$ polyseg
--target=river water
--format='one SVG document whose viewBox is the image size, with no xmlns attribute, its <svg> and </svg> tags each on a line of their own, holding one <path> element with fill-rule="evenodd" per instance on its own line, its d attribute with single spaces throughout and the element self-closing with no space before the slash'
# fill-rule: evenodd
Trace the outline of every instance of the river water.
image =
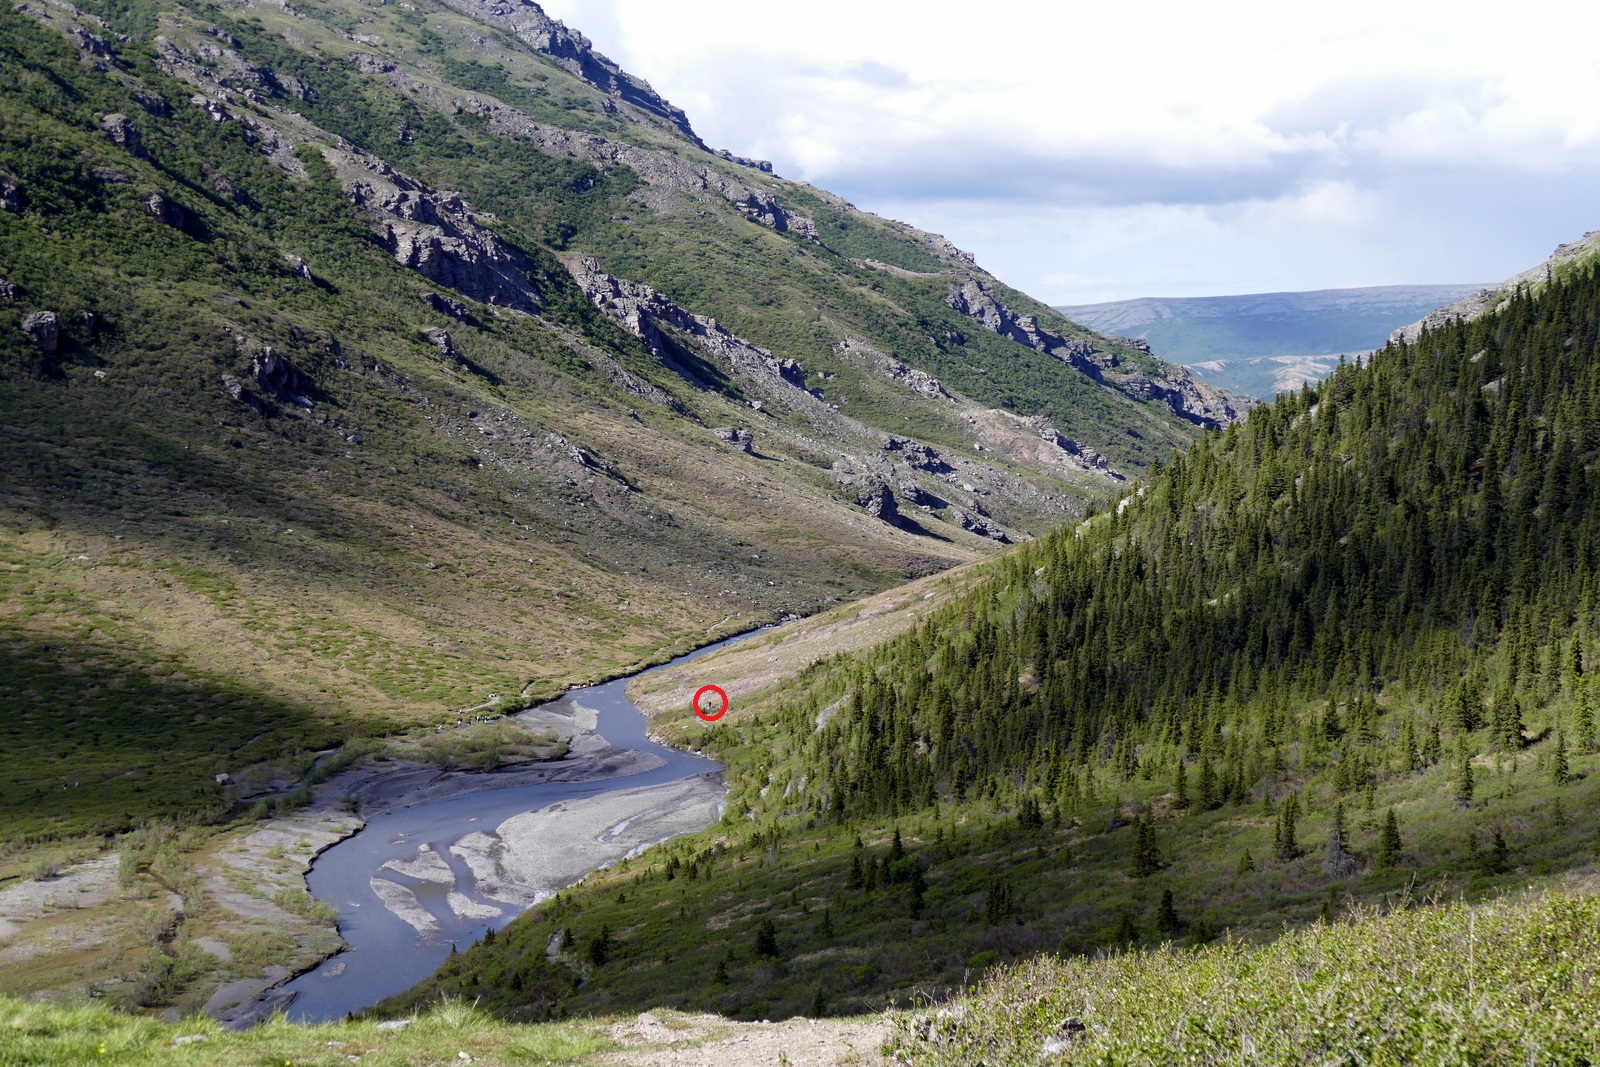
<svg viewBox="0 0 1600 1067">
<path fill-rule="evenodd" d="M 286 1013 L 295 1022 L 320 1022 L 344 1018 L 347 1013 L 360 1011 L 429 977 L 446 958 L 453 944 L 460 949 L 480 939 L 487 929 L 505 927 L 518 913 L 516 906 L 478 896 L 468 866 L 449 847 L 467 834 L 493 830 L 510 817 L 556 804 L 618 790 L 665 783 L 722 768 L 716 761 L 657 744 L 646 737 L 647 718 L 627 699 L 625 689 L 635 675 L 566 693 L 564 697 L 598 712 L 596 732 L 614 747 L 651 753 L 666 761 L 663 766 L 633 774 L 589 782 L 522 785 L 423 802 L 373 816 L 359 832 L 326 850 L 316 859 L 306 878 L 311 894 L 339 909 L 338 930 L 350 948 L 285 985 L 295 996 Z M 387 861 L 413 859 L 425 843 L 457 873 L 457 886 L 451 887 L 385 872 L 386 877 L 409 888 L 439 924 L 439 934 L 422 935 L 382 904 L 369 881 Z M 461 919 L 445 900 L 451 888 L 481 904 L 502 909 L 504 914 L 492 920 Z M 652 670 L 664 669 L 700 657 L 753 634 L 744 634 L 704 647 Z"/>
</svg>

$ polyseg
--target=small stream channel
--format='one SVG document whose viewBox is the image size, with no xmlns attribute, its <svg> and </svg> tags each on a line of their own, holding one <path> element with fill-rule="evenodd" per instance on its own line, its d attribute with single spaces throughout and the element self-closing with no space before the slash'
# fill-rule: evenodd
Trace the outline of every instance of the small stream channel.
<svg viewBox="0 0 1600 1067">
<path fill-rule="evenodd" d="M 592 782 L 552 782 L 508 787 L 418 803 L 371 817 L 361 831 L 329 848 L 317 858 L 306 877 L 311 894 L 339 909 L 338 931 L 351 948 L 285 984 L 296 995 L 286 1012 L 291 1020 L 308 1023 L 335 1020 L 364 1009 L 429 977 L 447 957 L 453 945 L 460 949 L 480 939 L 488 928 L 503 928 L 520 912 L 516 906 L 479 896 L 463 859 L 450 853 L 450 846 L 468 834 L 493 830 L 511 816 L 613 791 L 666 783 L 722 768 L 716 761 L 657 744 L 646 737 L 647 718 L 628 699 L 624 689 L 638 674 L 566 693 L 564 697 L 598 711 L 597 733 L 614 747 L 650 753 L 667 761 L 662 767 Z M 388 870 L 384 876 L 410 889 L 439 925 L 440 933 L 422 935 L 382 904 L 369 882 L 387 861 L 412 859 L 425 843 L 458 875 L 456 887 L 404 877 Z M 447 904 L 446 893 L 452 888 L 479 903 L 502 909 L 504 914 L 492 920 L 463 919 Z M 649 670 L 660 670 L 691 660 L 764 631 L 758 630 L 713 644 Z"/>
</svg>

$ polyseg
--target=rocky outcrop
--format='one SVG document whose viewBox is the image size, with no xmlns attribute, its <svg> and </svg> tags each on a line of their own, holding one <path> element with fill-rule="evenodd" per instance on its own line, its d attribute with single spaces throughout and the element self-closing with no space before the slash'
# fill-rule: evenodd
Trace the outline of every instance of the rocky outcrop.
<svg viewBox="0 0 1600 1067">
<path fill-rule="evenodd" d="M 747 454 L 753 454 L 753 435 L 750 430 L 744 427 L 715 428 L 713 432 L 717 439 Z"/>
<path fill-rule="evenodd" d="M 1181 368 L 1171 366 L 1167 374 L 1119 372 L 1116 354 L 1102 349 L 1088 338 L 1070 338 L 1042 326 L 1035 315 L 1019 315 L 998 301 L 990 282 L 968 273 L 955 274 L 946 296 L 945 305 L 982 324 L 988 330 L 1041 353 L 1052 356 L 1096 380 L 1108 384 L 1136 400 L 1160 402 L 1177 415 L 1206 428 L 1218 429 L 1242 419 L 1257 402 L 1251 398 L 1238 396 L 1197 380 Z"/>
<path fill-rule="evenodd" d="M 864 357 L 868 365 L 878 373 L 905 386 L 918 395 L 931 400 L 948 401 L 954 400 L 940 380 L 924 371 L 911 367 L 897 359 L 881 352 L 871 344 L 857 337 L 847 336 L 835 347 L 838 353 L 845 356 L 854 355 Z"/>
<path fill-rule="evenodd" d="M 463 359 L 455 349 L 452 336 L 448 331 L 438 327 L 425 328 L 424 333 L 442 355 L 454 362 L 461 363 Z"/>
<path fill-rule="evenodd" d="M 185 224 L 186 216 L 182 208 L 168 200 L 159 193 L 153 193 L 143 202 L 147 213 L 164 225 L 180 230 Z"/>
<path fill-rule="evenodd" d="M 467 306 L 459 301 L 453 300 L 435 292 L 430 291 L 421 295 L 419 299 L 425 306 L 436 312 L 458 320 L 465 320 L 469 314 L 469 310 Z"/>
<path fill-rule="evenodd" d="M 1124 477 L 1111 469 L 1108 458 L 1096 449 L 1065 437 L 1052 427 L 1041 433 L 1041 439 L 1057 448 L 1074 460 L 1086 470 L 1102 471 L 1120 480 Z"/>
<path fill-rule="evenodd" d="M 60 340 L 60 322 L 57 312 L 46 310 L 39 310 L 27 313 L 20 322 L 20 329 L 41 352 L 50 353 L 57 351 Z"/>
<path fill-rule="evenodd" d="M 658 359 L 677 372 L 689 376 L 673 359 L 660 330 L 663 326 L 679 331 L 709 354 L 727 361 L 736 370 L 793 403 L 816 401 L 804 390 L 805 369 L 793 359 L 783 359 L 730 333 L 713 318 L 691 313 L 649 286 L 610 275 L 593 258 L 580 256 L 567 260 L 566 267 L 592 304 L 638 339 Z"/>
<path fill-rule="evenodd" d="M 263 398 L 269 398 L 308 410 L 315 408 L 315 403 L 304 394 L 311 391 L 311 381 L 279 354 L 273 346 L 260 343 L 241 333 L 234 333 L 234 344 L 239 355 L 249 361 L 249 370 L 243 379 L 233 374 L 222 374 L 221 379 L 224 391 L 229 397 L 262 412 L 268 411 L 268 407 Z M 254 385 L 256 392 L 252 392 L 246 385 Z"/>
<path fill-rule="evenodd" d="M 898 517 L 898 507 L 895 495 L 888 485 L 872 478 L 859 488 L 857 495 L 857 503 L 868 515 L 886 522 L 893 523 Z"/>
<path fill-rule="evenodd" d="M 1040 326 L 1036 316 L 1017 314 L 997 300 L 990 282 L 969 274 L 959 274 L 950 285 L 945 300 L 946 305 L 981 324 L 992 332 L 1060 360 L 1093 377 L 1097 377 L 1115 362 L 1113 354 L 1101 351 L 1092 341 L 1081 338 L 1069 338 Z"/>
<path fill-rule="evenodd" d="M 1203 382 L 1184 372 L 1158 377 L 1143 374 L 1107 375 L 1105 379 L 1136 400 L 1151 400 L 1161 402 L 1171 411 L 1197 425 L 1210 429 L 1219 429 L 1235 422 L 1242 421 L 1259 401 L 1228 392 Z"/>
<path fill-rule="evenodd" d="M 962 529 L 970 533 L 993 540 L 999 543 L 1010 543 L 1010 539 L 1005 532 L 986 517 L 976 512 L 952 507 L 947 513 L 951 521 Z"/>
<path fill-rule="evenodd" d="M 977 444 L 981 449 L 999 454 L 1014 462 L 1024 463 L 1051 474 L 1088 473 L 1101 475 L 1120 481 L 1125 477 L 1111 468 L 1109 459 L 1096 449 L 1072 439 L 1061 433 L 1049 418 L 1044 416 L 1023 416 L 1001 409 L 969 409 L 961 414 L 973 428 Z"/>
<path fill-rule="evenodd" d="M 1577 241 L 1559 245 L 1544 263 L 1515 275 L 1498 285 L 1483 289 L 1476 293 L 1438 308 L 1416 322 L 1391 332 L 1390 342 L 1412 344 L 1426 331 L 1444 327 L 1456 321 L 1470 321 L 1503 308 L 1521 287 L 1534 289 L 1547 283 L 1564 268 L 1600 257 L 1600 231 L 1590 231 Z"/>
<path fill-rule="evenodd" d="M 769 174 L 774 172 L 773 164 L 769 161 L 749 158 L 736 155 L 725 149 L 717 150 L 716 155 L 725 160 Z"/>
<path fill-rule="evenodd" d="M 533 0 L 446 0 L 452 7 L 484 22 L 510 29 L 517 37 L 538 51 L 551 57 L 571 72 L 642 115 L 669 126 L 698 145 L 703 146 L 684 112 L 658 95 L 646 81 L 628 73 L 596 50 L 586 36 L 549 17 Z"/>
<path fill-rule="evenodd" d="M 888 436 L 882 446 L 883 453 L 893 461 L 898 461 L 913 469 L 932 474 L 942 475 L 954 470 L 939 451 L 931 446 L 905 438 Z"/>
<path fill-rule="evenodd" d="M 16 285 L 8 280 L 0 280 L 0 301 L 11 302 L 15 300 L 20 293 Z"/>
<path fill-rule="evenodd" d="M 953 401 L 952 397 L 937 378 L 921 370 L 909 366 L 892 358 L 887 358 L 882 365 L 887 376 L 905 385 L 914 393 L 928 399 L 944 401 Z"/>
<path fill-rule="evenodd" d="M 148 155 L 142 144 L 142 137 L 133 123 L 125 114 L 114 113 L 105 116 L 101 122 L 102 129 L 111 141 L 137 159 L 147 159 Z"/>
<path fill-rule="evenodd" d="M 532 314 L 544 305 L 531 279 L 535 268 L 522 252 L 476 222 L 472 210 L 455 193 L 435 191 L 366 154 L 350 150 L 327 150 L 323 153 L 338 174 L 349 199 L 374 217 L 381 241 L 397 261 L 439 285 L 446 286 L 482 303 Z"/>
<path fill-rule="evenodd" d="M 26 206 L 26 198 L 19 184 L 13 180 L 0 176 L 0 211 L 12 214 L 21 214 Z"/>
</svg>

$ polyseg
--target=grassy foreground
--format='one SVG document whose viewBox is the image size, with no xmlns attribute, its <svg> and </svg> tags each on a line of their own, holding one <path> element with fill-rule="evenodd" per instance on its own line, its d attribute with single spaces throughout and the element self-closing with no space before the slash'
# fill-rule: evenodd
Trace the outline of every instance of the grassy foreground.
<svg viewBox="0 0 1600 1067">
<path fill-rule="evenodd" d="M 1594 1064 L 1600 1044 L 1595 988 L 1600 977 L 1600 897 L 1563 888 L 1479 905 L 1418 905 L 1383 914 L 1353 911 L 1344 921 L 1292 930 L 1268 946 L 1229 941 L 1190 950 L 1158 949 L 1097 958 L 1044 956 L 991 974 L 965 1001 L 941 1010 L 899 1014 L 884 1052 L 897 1062 L 929 1067 L 970 1065 L 1201 1063 L 1206 1064 Z M 464 1001 L 445 1002 L 395 1031 L 372 1021 L 304 1027 L 275 1022 L 240 1035 L 202 1018 L 169 1024 L 93 1006 L 67 1007 L 0 999 L 0 1065 L 198 1065 L 405 1064 L 577 1064 L 630 1062 L 629 1051 L 648 1052 L 606 1018 L 527 1026 L 497 1021 Z M 696 1039 L 730 1037 L 725 1027 L 659 1011 L 660 1038 L 699 1045 L 697 1063 L 752 1063 L 744 1036 L 703 1045 Z"/>
<path fill-rule="evenodd" d="M 244 1033 L 232 1033 L 210 1019 L 194 1018 L 173 1025 L 96 1006 L 59 1006 L 0 999 L 0 1067 L 48 1067 L 96 1063 L 124 1065 L 303 1065 L 359 1062 L 372 1065 L 420 1065 L 468 1062 L 502 1065 L 583 1063 L 613 1047 L 599 1022 L 526 1026 L 499 1024 L 465 1003 L 446 1003 L 399 1030 L 379 1030 L 376 1022 L 299 1026 L 279 1020 Z"/>
<path fill-rule="evenodd" d="M 1456 905 L 1354 915 L 1349 921 L 1294 930 L 1264 948 L 1227 941 L 1190 952 L 1142 951 L 1102 959 L 1043 957 L 990 977 L 966 1004 L 952 1011 L 902 1017 L 891 1045 L 902 1061 L 923 1065 L 975 1064 L 1085 1064 L 1592 1064 L 1600 1057 L 1600 1023 L 1594 994 L 1600 975 L 1600 900 L 1562 890 L 1474 907 Z"/>
</svg>

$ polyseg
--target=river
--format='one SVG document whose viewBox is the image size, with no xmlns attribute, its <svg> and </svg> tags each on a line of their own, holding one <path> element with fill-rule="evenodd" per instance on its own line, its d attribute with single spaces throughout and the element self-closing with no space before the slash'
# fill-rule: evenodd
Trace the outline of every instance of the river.
<svg viewBox="0 0 1600 1067">
<path fill-rule="evenodd" d="M 431 975 L 452 951 L 481 939 L 487 929 L 505 927 L 523 908 L 482 895 L 466 862 L 450 848 L 469 835 L 493 830 L 512 816 L 606 793 L 671 782 L 723 769 L 716 761 L 654 743 L 646 737 L 647 718 L 627 699 L 625 688 L 638 674 L 569 692 L 563 698 L 597 711 L 596 733 L 616 748 L 648 753 L 665 763 L 637 773 L 594 781 L 541 783 L 498 788 L 414 804 L 372 816 L 360 831 L 326 850 L 315 861 L 306 877 L 311 894 L 339 910 L 338 930 L 350 948 L 285 984 L 294 997 L 286 1013 L 295 1022 L 319 1022 L 340 1019 L 408 988 Z M 384 871 L 383 879 L 408 888 L 438 928 L 422 934 L 379 900 L 371 881 L 386 863 L 414 860 L 424 844 L 455 874 L 455 885 Z M 743 634 L 699 649 L 652 670 L 663 669 L 707 654 L 753 634 Z M 498 918 L 466 918 L 460 912 L 488 915 L 498 909 Z M 452 907 L 447 895 L 453 892 L 467 898 Z"/>
</svg>

